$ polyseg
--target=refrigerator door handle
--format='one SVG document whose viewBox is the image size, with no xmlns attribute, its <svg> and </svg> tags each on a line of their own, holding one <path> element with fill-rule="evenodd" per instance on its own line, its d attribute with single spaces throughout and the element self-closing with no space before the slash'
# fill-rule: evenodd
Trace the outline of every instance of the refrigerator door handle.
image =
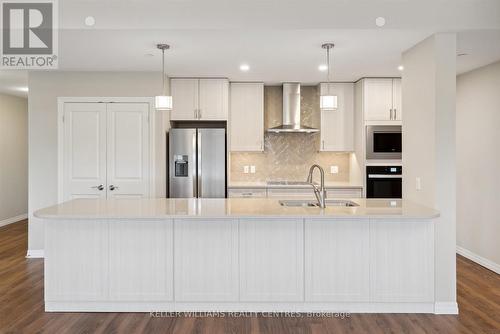
<svg viewBox="0 0 500 334">
<path fill-rule="evenodd" d="M 197 187 L 198 191 L 197 193 L 197 197 L 201 198 L 203 193 L 202 190 L 202 133 L 199 131 L 197 131 L 197 166 L 198 170 L 197 175 Z"/>
<path fill-rule="evenodd" d="M 193 132 L 192 141 L 192 166 L 191 170 L 192 175 L 193 195 L 193 197 L 197 197 L 197 178 L 196 173 L 197 175 L 196 164 L 196 160 L 197 156 L 196 155 L 197 150 L 196 144 L 197 146 L 197 137 L 196 130 L 194 134 Z"/>
</svg>

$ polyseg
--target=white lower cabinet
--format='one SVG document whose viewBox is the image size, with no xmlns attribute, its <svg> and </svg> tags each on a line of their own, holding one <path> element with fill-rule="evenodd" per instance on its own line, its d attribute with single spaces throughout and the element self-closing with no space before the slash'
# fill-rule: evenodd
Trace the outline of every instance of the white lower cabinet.
<svg viewBox="0 0 500 334">
<path fill-rule="evenodd" d="M 432 222 L 419 222 L 403 221 L 385 222 L 372 220 L 370 230 L 370 259 L 371 301 L 376 302 L 432 302 L 434 298 L 434 231 Z"/>
<path fill-rule="evenodd" d="M 113 283 L 109 287 L 109 298 L 114 301 L 140 300 L 149 301 L 173 301 L 173 222 L 169 221 L 113 221 L 109 223 L 109 281 Z M 148 254 L 148 256 L 140 256 L 140 254 Z"/>
<path fill-rule="evenodd" d="M 267 192 L 266 188 L 229 188 L 228 191 L 228 197 L 231 198 L 263 198 L 267 197 Z"/>
<path fill-rule="evenodd" d="M 238 219 L 215 219 L 211 220 L 205 219 L 183 219 L 174 221 L 174 228 L 175 234 L 174 238 L 175 252 L 174 266 L 175 278 L 175 299 L 179 302 L 217 302 L 238 301 Z"/>
<path fill-rule="evenodd" d="M 302 187 L 300 188 L 268 188 L 267 193 L 267 197 L 279 198 L 288 197 L 296 197 L 302 199 L 315 199 L 314 193 L 312 187 Z M 327 199 L 344 198 L 362 198 L 362 188 L 327 188 Z"/>
<path fill-rule="evenodd" d="M 334 308 L 358 304 L 362 310 L 389 312 L 400 309 L 432 312 L 434 308 L 434 228 L 432 220 L 374 219 L 275 217 L 247 218 L 187 217 L 183 218 L 156 220 L 107 220 L 47 220 L 45 227 L 45 306 L 47 311 L 137 311 L 146 312 L 159 305 L 167 310 L 192 310 L 203 309 L 215 310 L 295 309 Z"/>
<path fill-rule="evenodd" d="M 303 219 L 283 219 L 263 220 L 241 219 L 240 224 L 240 301 L 266 302 L 271 301 L 280 302 L 303 301 Z"/>
<path fill-rule="evenodd" d="M 305 299 L 309 302 L 369 302 L 369 221 L 344 220 L 305 220 Z"/>
<path fill-rule="evenodd" d="M 45 301 L 102 301 L 107 300 L 108 282 L 106 274 L 108 266 L 108 226 L 106 222 L 101 220 L 89 221 L 84 220 L 76 221 L 55 220 L 45 222 L 45 248 L 44 253 L 45 259 L 44 263 L 45 277 Z"/>
</svg>

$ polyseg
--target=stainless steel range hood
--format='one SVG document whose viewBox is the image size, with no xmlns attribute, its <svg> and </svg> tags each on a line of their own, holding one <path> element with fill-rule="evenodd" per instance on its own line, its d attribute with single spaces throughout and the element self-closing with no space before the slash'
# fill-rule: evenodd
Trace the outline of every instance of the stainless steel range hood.
<svg viewBox="0 0 500 334">
<path fill-rule="evenodd" d="M 267 132 L 278 133 L 311 133 L 318 132 L 319 129 L 312 128 L 301 124 L 300 107 L 300 83 L 283 83 L 283 102 L 282 125 L 268 129 Z"/>
</svg>

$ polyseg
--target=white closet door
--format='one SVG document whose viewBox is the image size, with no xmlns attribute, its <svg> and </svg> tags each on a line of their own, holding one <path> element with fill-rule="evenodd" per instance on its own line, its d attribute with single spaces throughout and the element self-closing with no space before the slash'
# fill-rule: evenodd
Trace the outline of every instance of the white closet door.
<svg viewBox="0 0 500 334">
<path fill-rule="evenodd" d="M 107 188 L 108 198 L 144 198 L 149 197 L 149 126 L 148 122 L 149 106 L 147 103 L 111 103 L 107 105 Z"/>
<path fill-rule="evenodd" d="M 106 104 L 102 103 L 66 103 L 64 106 L 64 157 L 63 168 L 64 200 L 68 200 L 76 198 L 106 198 Z"/>
</svg>

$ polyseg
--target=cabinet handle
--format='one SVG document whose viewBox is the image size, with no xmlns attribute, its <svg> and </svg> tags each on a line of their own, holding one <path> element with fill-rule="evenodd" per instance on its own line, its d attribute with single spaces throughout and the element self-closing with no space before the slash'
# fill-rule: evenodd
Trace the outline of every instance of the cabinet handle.
<svg viewBox="0 0 500 334">
<path fill-rule="evenodd" d="M 397 120 L 397 110 L 398 109 L 394 108 L 394 120 Z"/>
<path fill-rule="evenodd" d="M 325 147 L 325 142 L 326 141 L 322 140 L 322 148 L 324 151 Z"/>
<path fill-rule="evenodd" d="M 202 110 L 200 109 L 198 109 L 198 119 L 201 119 L 202 117 Z"/>
<path fill-rule="evenodd" d="M 391 107 L 390 112 L 390 120 L 393 120 L 393 110 Z"/>
<path fill-rule="evenodd" d="M 109 187 L 110 191 L 118 190 L 120 188 L 118 186 L 110 185 Z"/>
<path fill-rule="evenodd" d="M 90 188 L 95 189 L 96 189 L 100 191 L 104 190 L 104 186 L 101 184 L 97 186 L 93 186 Z"/>
</svg>

